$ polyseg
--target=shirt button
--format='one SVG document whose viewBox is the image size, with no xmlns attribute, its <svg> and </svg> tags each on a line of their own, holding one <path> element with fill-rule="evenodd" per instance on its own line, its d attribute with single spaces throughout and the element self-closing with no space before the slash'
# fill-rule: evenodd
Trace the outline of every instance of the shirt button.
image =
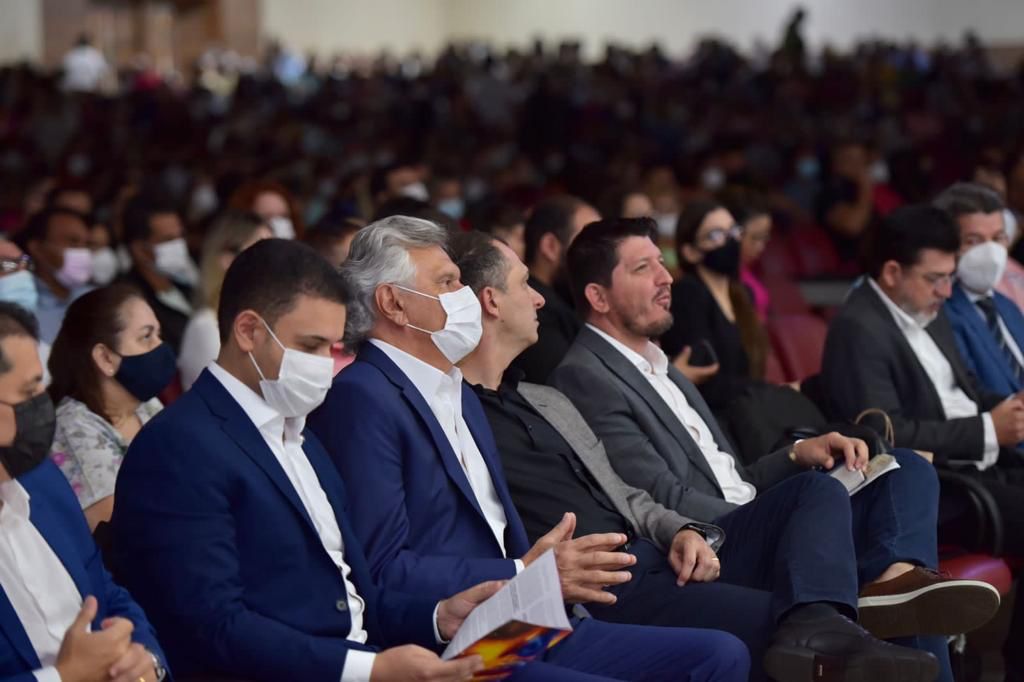
<svg viewBox="0 0 1024 682">
<path fill-rule="evenodd" d="M 340 612 L 344 612 L 348 610 L 348 605 L 346 599 L 338 599 L 335 604 L 336 610 Z"/>
</svg>

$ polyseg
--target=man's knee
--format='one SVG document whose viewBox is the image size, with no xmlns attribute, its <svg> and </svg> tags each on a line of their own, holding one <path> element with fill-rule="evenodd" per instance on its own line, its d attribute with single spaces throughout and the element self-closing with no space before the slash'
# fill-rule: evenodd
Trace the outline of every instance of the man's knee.
<svg viewBox="0 0 1024 682">
<path fill-rule="evenodd" d="M 920 489 L 926 486 L 938 495 L 939 485 L 937 473 L 933 464 L 910 449 L 898 448 L 891 451 L 892 455 L 900 466 L 900 469 L 888 475 L 896 474 L 897 478 L 905 478 L 917 488 Z"/>
<path fill-rule="evenodd" d="M 711 679 L 720 680 L 744 680 L 748 678 L 751 665 L 751 657 L 747 646 L 737 636 L 721 631 L 706 631 L 708 652 L 712 669 Z"/>
</svg>

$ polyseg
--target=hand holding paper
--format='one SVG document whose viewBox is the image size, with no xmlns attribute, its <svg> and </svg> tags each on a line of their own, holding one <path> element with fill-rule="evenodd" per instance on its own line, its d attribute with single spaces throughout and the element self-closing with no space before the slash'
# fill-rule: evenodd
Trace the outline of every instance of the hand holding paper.
<svg viewBox="0 0 1024 682">
<path fill-rule="evenodd" d="M 481 656 L 484 662 L 483 679 L 501 679 L 535 658 L 566 636 L 572 629 L 566 615 L 554 553 L 549 550 L 491 597 L 470 612 L 442 656 L 445 661 L 475 655 Z"/>
<path fill-rule="evenodd" d="M 851 471 L 843 467 L 836 468 L 830 475 L 840 481 L 847 489 L 851 497 L 878 478 L 900 467 L 899 463 L 890 454 L 880 454 L 871 459 L 866 467 L 862 470 Z"/>
</svg>

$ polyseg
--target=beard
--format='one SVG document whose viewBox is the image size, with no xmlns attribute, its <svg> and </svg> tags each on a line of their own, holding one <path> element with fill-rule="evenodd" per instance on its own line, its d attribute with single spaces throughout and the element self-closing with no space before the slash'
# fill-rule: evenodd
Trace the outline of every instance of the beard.
<svg viewBox="0 0 1024 682">
<path fill-rule="evenodd" d="M 625 326 L 630 333 L 652 339 L 658 338 L 672 328 L 674 321 L 672 314 L 666 312 L 666 316 L 656 321 L 652 321 L 645 323 L 639 323 L 632 321 L 628 321 Z"/>
</svg>

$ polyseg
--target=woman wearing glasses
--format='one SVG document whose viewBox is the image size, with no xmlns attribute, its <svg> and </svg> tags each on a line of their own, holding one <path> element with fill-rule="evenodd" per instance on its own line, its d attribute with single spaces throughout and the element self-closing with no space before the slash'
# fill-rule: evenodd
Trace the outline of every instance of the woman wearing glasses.
<svg viewBox="0 0 1024 682">
<path fill-rule="evenodd" d="M 695 201 L 688 204 L 677 219 L 676 250 L 683 274 L 673 286 L 672 299 L 673 326 L 661 339 L 663 350 L 676 359 L 675 364 L 696 383 L 713 411 L 721 412 L 751 379 L 762 379 L 768 346 L 767 336 L 746 288 L 740 281 L 742 227 L 737 226 L 732 214 L 721 204 L 711 201 Z"/>
</svg>

